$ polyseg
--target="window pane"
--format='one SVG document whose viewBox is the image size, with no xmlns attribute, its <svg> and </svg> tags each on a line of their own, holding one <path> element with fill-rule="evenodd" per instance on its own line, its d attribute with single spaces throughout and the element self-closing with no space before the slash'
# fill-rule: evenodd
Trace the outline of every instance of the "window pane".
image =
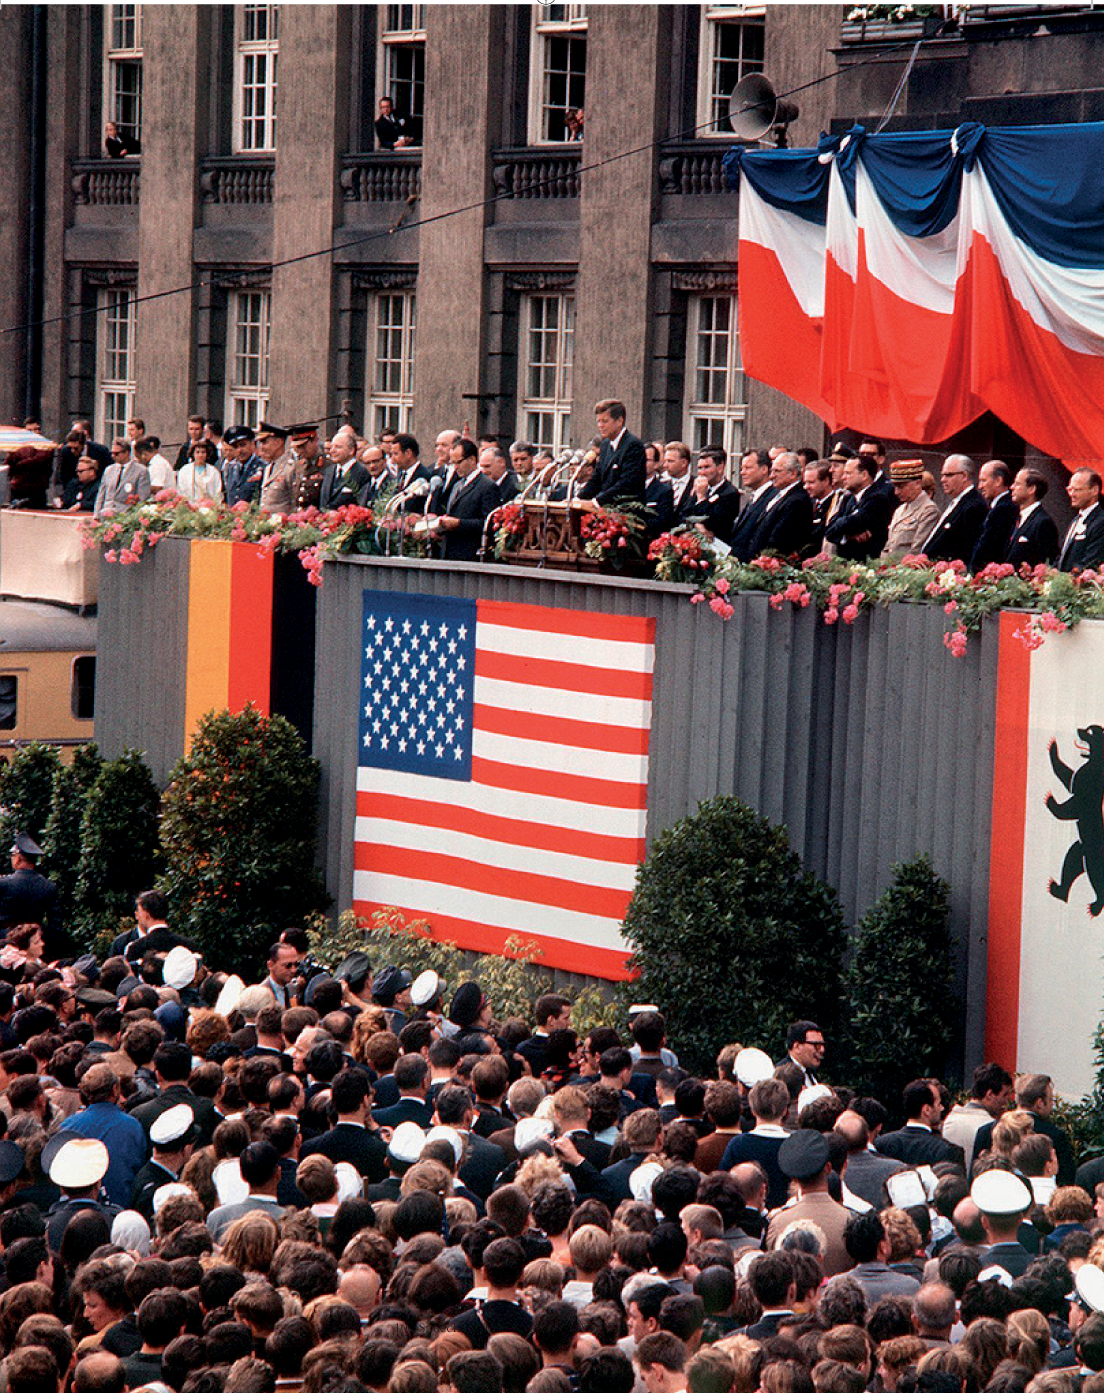
<svg viewBox="0 0 1104 1393">
<path fill-rule="evenodd" d="M 18 678 L 13 675 L 0 675 L 0 730 L 9 730 L 15 728 L 17 721 L 17 710 Z"/>
<path fill-rule="evenodd" d="M 392 99 L 395 111 L 401 115 L 421 118 L 424 114 L 425 58 L 425 43 L 388 44 L 386 48 L 387 61 L 385 87 Z M 420 126 L 416 125 L 412 133 L 415 139 L 420 139 Z"/>
<path fill-rule="evenodd" d="M 585 106 L 586 37 L 582 35 L 555 34 L 544 37 L 544 55 L 542 136 L 548 141 L 562 141 L 568 138 L 565 116 L 569 107 Z"/>
<path fill-rule="evenodd" d="M 370 416 L 376 436 L 385 428 L 405 429 L 412 409 L 413 362 L 416 297 L 412 292 L 381 292 L 374 297 L 374 334 L 369 353 L 370 366 L 369 375 Z"/>
<path fill-rule="evenodd" d="M 764 62 L 764 27 L 762 22 L 715 22 L 711 24 L 713 36 L 713 49 L 711 95 L 714 121 L 721 122 L 717 129 L 730 130 L 727 118 L 729 94 L 740 80 L 749 73 L 762 71 Z"/>
<path fill-rule="evenodd" d="M 95 667 L 96 660 L 94 656 L 83 656 L 75 659 L 72 668 L 71 699 L 71 710 L 76 719 L 92 720 L 94 713 Z"/>
<path fill-rule="evenodd" d="M 137 35 L 137 5 L 126 4 L 111 6 L 111 26 L 110 47 L 114 50 L 133 50 L 138 46 Z"/>
</svg>

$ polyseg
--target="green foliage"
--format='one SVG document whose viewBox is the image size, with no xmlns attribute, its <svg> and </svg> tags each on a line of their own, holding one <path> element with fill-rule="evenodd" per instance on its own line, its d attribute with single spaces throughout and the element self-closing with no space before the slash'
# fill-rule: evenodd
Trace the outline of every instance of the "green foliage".
<svg viewBox="0 0 1104 1393">
<path fill-rule="evenodd" d="M 53 880 L 58 890 L 60 911 L 63 922 L 69 922 L 73 915 L 81 852 L 81 828 L 87 798 L 103 767 L 103 760 L 95 743 L 76 748 L 72 764 L 59 766 L 54 775 L 51 806 L 42 844 L 45 854 L 42 871 Z"/>
<path fill-rule="evenodd" d="M 196 942 L 213 968 L 255 973 L 267 948 L 287 924 L 301 921 L 325 904 L 325 890 L 314 864 L 320 771 L 294 727 L 281 716 L 264 717 L 251 704 L 239 713 L 210 712 L 201 721 L 190 752 L 177 762 L 164 795 L 161 833 L 166 869 L 159 886 L 171 899 L 174 927 Z"/>
<path fill-rule="evenodd" d="M 623 927 L 639 977 L 630 987 L 634 999 L 661 1002 L 670 1037 L 686 1068 L 711 1071 L 719 1047 L 734 1040 L 773 1052 L 781 1048 L 788 1022 L 808 1016 L 830 1032 L 839 1010 L 844 926 L 833 891 L 803 869 L 782 830 L 733 797 L 723 797 L 702 804 L 695 814 L 661 833 L 640 871 Z"/>
<path fill-rule="evenodd" d="M 60 756 L 55 748 L 39 742 L 31 742 L 17 750 L 9 763 L 0 765 L 0 845 L 6 854 L 16 832 L 25 832 L 38 842 L 42 837 L 50 814 L 54 776 L 60 765 Z"/>
<path fill-rule="evenodd" d="M 104 762 L 87 793 L 80 825 L 80 855 L 76 879 L 76 905 L 72 926 L 80 940 L 89 946 L 109 930 L 118 931 L 119 920 L 132 912 L 135 895 L 152 886 L 160 864 L 158 837 L 159 794 L 153 777 L 137 751 L 127 750 L 119 758 Z"/>
<path fill-rule="evenodd" d="M 1104 1154 L 1104 1020 L 1094 1032 L 1094 1059 L 1096 1075 L 1093 1089 L 1078 1102 L 1057 1100 L 1052 1120 L 1070 1136 L 1076 1160 L 1080 1162 Z"/>
<path fill-rule="evenodd" d="M 954 994 L 948 917 L 950 888 L 933 870 L 929 858 L 925 855 L 893 869 L 893 883 L 857 925 L 851 960 L 846 971 L 846 991 L 850 1006 L 850 1024 L 841 1051 L 848 1060 L 847 1081 L 851 1086 L 879 1097 L 892 1108 L 898 1104 L 905 1083 L 920 1076 L 940 1076 L 952 1047 L 959 1006 Z"/>
</svg>

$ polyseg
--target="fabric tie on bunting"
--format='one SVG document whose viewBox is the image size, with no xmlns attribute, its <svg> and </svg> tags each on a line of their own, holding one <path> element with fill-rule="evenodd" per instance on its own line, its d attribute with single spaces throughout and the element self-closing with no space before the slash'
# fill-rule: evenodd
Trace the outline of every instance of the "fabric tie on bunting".
<svg viewBox="0 0 1104 1393">
<path fill-rule="evenodd" d="M 1104 444 L 1104 179 L 1104 124 L 988 129 L 972 123 L 951 131 L 871 135 L 858 125 L 845 136 L 822 137 L 817 150 L 729 151 L 725 163 L 731 185 L 740 189 L 739 308 L 744 371 L 807 405 L 834 428 L 846 425 L 883 436 L 931 444 L 947 439 L 988 410 L 1045 452 L 1068 460 L 1097 458 Z"/>
</svg>

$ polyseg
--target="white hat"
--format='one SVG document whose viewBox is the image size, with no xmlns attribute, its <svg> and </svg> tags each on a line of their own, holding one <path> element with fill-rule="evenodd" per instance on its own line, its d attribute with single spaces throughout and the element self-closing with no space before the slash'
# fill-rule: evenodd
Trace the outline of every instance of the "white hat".
<svg viewBox="0 0 1104 1393">
<path fill-rule="evenodd" d="M 1104 1271 L 1089 1262 L 1085 1262 L 1077 1270 L 1074 1279 L 1076 1293 L 1081 1302 L 1095 1312 L 1104 1312 Z"/>
<path fill-rule="evenodd" d="M 664 1167 L 657 1162 L 645 1162 L 633 1170 L 629 1177 L 629 1186 L 633 1199 L 639 1203 L 652 1204 L 652 1191 L 655 1181 L 663 1173 Z"/>
<path fill-rule="evenodd" d="M 461 1160 L 463 1153 L 463 1140 L 458 1131 L 450 1126 L 438 1125 L 429 1130 L 425 1138 L 426 1144 L 433 1141 L 440 1140 L 448 1141 L 453 1150 L 457 1165 Z"/>
<path fill-rule="evenodd" d="M 234 973 L 225 982 L 219 994 L 214 1009 L 220 1014 L 227 1016 L 233 1012 L 238 1007 L 245 985 L 241 977 Z"/>
<path fill-rule="evenodd" d="M 338 1185 L 337 1198 L 339 1203 L 351 1198 L 364 1196 L 364 1184 L 362 1176 L 355 1166 L 348 1162 L 342 1161 L 335 1164 L 335 1171 Z"/>
<path fill-rule="evenodd" d="M 627 1014 L 630 1019 L 638 1015 L 646 1013 L 654 1013 L 659 1014 L 659 1007 L 653 1004 L 642 1004 L 638 1003 L 630 1006 Z"/>
<path fill-rule="evenodd" d="M 185 1137 L 194 1122 L 194 1112 L 189 1104 L 180 1103 L 161 1113 L 151 1125 L 149 1134 L 151 1142 L 156 1146 L 164 1146 Z"/>
<path fill-rule="evenodd" d="M 977 1177 L 971 1187 L 970 1196 L 982 1213 L 995 1216 L 1019 1214 L 1028 1210 L 1033 1203 L 1032 1193 L 1027 1183 L 1020 1176 L 1004 1170 L 990 1170 Z"/>
<path fill-rule="evenodd" d="M 443 995 L 448 985 L 435 971 L 427 969 L 418 975 L 412 983 L 410 990 L 412 1004 L 416 1007 L 421 1007 L 427 1005 L 437 997 Z"/>
<path fill-rule="evenodd" d="M 749 1089 L 758 1083 L 773 1077 L 774 1067 L 769 1055 L 761 1049 L 753 1048 L 745 1048 L 737 1053 L 734 1063 L 734 1071 L 739 1082 Z"/>
<path fill-rule="evenodd" d="M 815 1084 L 804 1087 L 798 1095 L 797 1110 L 799 1117 L 802 1110 L 811 1103 L 821 1098 L 833 1096 L 833 1090 L 825 1084 Z"/>
<path fill-rule="evenodd" d="M 151 1235 L 149 1225 L 144 1217 L 132 1208 L 120 1212 L 113 1220 L 110 1235 L 110 1241 L 122 1249 L 135 1252 L 142 1256 L 149 1256 Z"/>
<path fill-rule="evenodd" d="M 514 1146 L 519 1156 L 525 1156 L 532 1152 L 540 1141 L 551 1139 L 554 1133 L 554 1125 L 546 1118 L 531 1116 L 519 1119 L 514 1128 Z"/>
<path fill-rule="evenodd" d="M 246 1199 L 249 1193 L 249 1186 L 242 1176 L 238 1158 L 227 1158 L 216 1165 L 212 1174 L 212 1178 L 218 1199 L 219 1205 L 238 1203 Z"/>
<path fill-rule="evenodd" d="M 388 1152 L 395 1161 L 407 1164 L 412 1164 L 417 1161 L 426 1142 L 426 1133 L 414 1121 L 407 1121 L 398 1125 L 392 1133 L 388 1148 Z"/>
<path fill-rule="evenodd" d="M 162 971 L 164 985 L 179 990 L 189 986 L 194 980 L 199 960 L 196 954 L 183 945 L 177 945 L 171 949 L 165 958 Z"/>
<path fill-rule="evenodd" d="M 98 1183 L 106 1174 L 110 1160 L 108 1150 L 103 1142 L 95 1138 L 73 1137 L 62 1144 L 55 1152 L 49 1162 L 47 1172 L 50 1180 L 63 1189 L 82 1189 Z"/>
<path fill-rule="evenodd" d="M 155 1215 L 159 1213 L 164 1204 L 171 1198 L 182 1195 L 195 1195 L 195 1191 L 190 1186 L 179 1181 L 172 1181 L 160 1186 L 154 1193 L 152 1199 L 152 1208 Z"/>
</svg>

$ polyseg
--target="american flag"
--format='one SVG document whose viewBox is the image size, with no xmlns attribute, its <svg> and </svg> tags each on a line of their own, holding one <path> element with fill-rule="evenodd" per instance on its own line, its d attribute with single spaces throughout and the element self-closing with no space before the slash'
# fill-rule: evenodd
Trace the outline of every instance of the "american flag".
<svg viewBox="0 0 1104 1393">
<path fill-rule="evenodd" d="M 546 965 L 600 976 L 624 977 L 626 952 L 619 929 L 644 851 L 655 620 L 499 602 L 364 591 L 353 906 L 361 915 L 389 905 L 430 921 L 434 935 L 469 949 L 496 952 L 513 934 L 538 941 Z"/>
</svg>

